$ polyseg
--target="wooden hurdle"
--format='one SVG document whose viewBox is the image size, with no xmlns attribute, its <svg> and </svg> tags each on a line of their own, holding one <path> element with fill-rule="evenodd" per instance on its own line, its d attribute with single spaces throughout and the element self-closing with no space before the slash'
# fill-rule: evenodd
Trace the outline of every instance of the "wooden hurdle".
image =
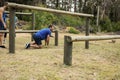
<svg viewBox="0 0 120 80">
<path fill-rule="evenodd" d="M 23 32 L 19 31 L 15 32 L 15 25 L 14 21 L 15 23 L 14 19 L 15 21 L 14 17 L 16 14 L 23 15 L 28 15 L 32 16 L 32 22 L 31 23 L 33 31 L 35 28 L 35 13 L 27 13 L 15 12 L 15 10 L 11 8 L 10 7 L 10 11 L 6 12 L 8 11 L 5 12 L 10 14 L 10 18 L 9 31 L 9 53 L 15 53 L 15 35 L 13 34 L 18 33 L 22 33 L 22 32 L 26 33 L 30 33 L 27 31 L 21 31 Z M 31 34 L 32 32 L 30 30 Z M 33 34 L 30 35 L 32 36 L 33 35 Z M 31 36 L 31 41 L 32 39 L 32 38 Z M 2 32 L 2 31 L 1 30 L 1 32 Z M 3 30 L 3 32 L 4 32 L 4 31 Z M 6 32 L 7 32 L 7 31 L 6 30 Z"/>
<path fill-rule="evenodd" d="M 68 65 L 72 65 L 72 48 L 73 42 L 84 41 L 90 41 L 103 40 L 117 39 L 120 39 L 120 35 L 115 35 L 111 36 L 107 35 L 108 36 L 64 36 L 64 64 Z"/>
<path fill-rule="evenodd" d="M 32 30 L 36 30 L 35 29 L 35 13 L 31 13 L 19 12 L 15 12 L 15 15 L 23 15 L 32 16 L 32 19 L 31 24 L 32 22 L 31 26 L 32 24 Z M 6 14 L 10 14 L 10 12 L 9 11 L 5 11 Z M 33 42 L 33 38 L 31 37 L 31 42 L 32 40 Z M 33 33 L 31 32 L 32 33 L 31 35 L 32 37 Z M 26 32 L 26 31 L 25 30 L 25 32 Z M 34 32 L 35 31 L 33 31 L 33 32 Z"/>
<path fill-rule="evenodd" d="M 15 33 L 32 33 L 32 34 L 37 32 L 38 31 L 40 30 L 15 30 Z M 54 41 L 55 46 L 58 46 L 58 31 L 56 30 L 52 32 L 56 34 L 54 35 L 55 37 L 55 43 Z M 9 31 L 7 30 L 0 30 L 0 33 L 9 33 Z M 31 38 L 32 38 L 32 37 L 31 36 Z"/>
<path fill-rule="evenodd" d="M 69 15 L 78 16 L 86 17 L 86 24 L 87 22 L 86 27 L 86 31 L 87 35 L 86 33 L 87 37 L 89 34 L 89 25 L 88 27 L 89 23 L 88 23 L 91 17 L 93 17 L 93 15 L 89 14 L 80 13 L 65 11 L 52 9 L 40 7 L 33 6 L 20 4 L 12 3 L 6 2 L 8 3 L 6 3 L 9 8 L 10 14 L 10 19 L 11 17 L 10 21 L 10 25 L 9 30 L 10 31 L 9 36 L 10 34 L 9 39 L 9 53 L 15 53 L 15 36 L 14 35 L 15 31 L 14 26 L 16 25 L 12 22 L 14 22 L 15 11 L 15 8 L 20 9 L 18 8 L 27 9 L 41 11 L 43 11 L 55 13 L 65 14 Z M 89 45 L 87 40 L 86 43 L 87 47 Z"/>
<path fill-rule="evenodd" d="M 29 13 L 19 12 L 15 12 L 15 14 L 20 15 L 28 15 L 30 16 L 34 13 Z M 7 14 L 11 13 L 8 11 L 7 11 L 3 11 Z"/>
</svg>

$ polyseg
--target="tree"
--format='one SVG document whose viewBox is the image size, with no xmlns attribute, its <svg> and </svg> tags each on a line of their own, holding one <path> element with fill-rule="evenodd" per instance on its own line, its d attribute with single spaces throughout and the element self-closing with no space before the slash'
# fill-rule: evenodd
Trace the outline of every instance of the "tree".
<svg viewBox="0 0 120 80">
<path fill-rule="evenodd" d="M 77 0 L 74 0 L 74 12 L 77 12 Z"/>
</svg>

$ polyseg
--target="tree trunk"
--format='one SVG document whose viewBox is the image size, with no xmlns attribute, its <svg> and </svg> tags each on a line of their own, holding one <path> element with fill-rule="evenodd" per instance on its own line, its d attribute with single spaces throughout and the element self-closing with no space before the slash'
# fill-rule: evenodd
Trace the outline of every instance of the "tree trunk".
<svg viewBox="0 0 120 80">
<path fill-rule="evenodd" d="M 77 5 L 76 7 L 77 0 L 74 0 L 74 12 L 77 12 Z"/>
<path fill-rule="evenodd" d="M 58 10 L 59 6 L 59 0 L 56 0 L 56 7 Z"/>
<path fill-rule="evenodd" d="M 46 5 L 46 0 L 42 0 L 42 4 L 45 5 Z"/>
<path fill-rule="evenodd" d="M 99 17 L 100 13 L 99 15 L 100 11 L 100 6 L 98 4 L 97 12 L 97 16 L 96 25 L 98 28 L 98 32 L 102 31 L 100 30 L 99 21 Z"/>
<path fill-rule="evenodd" d="M 82 10 L 82 0 L 79 0 L 79 11 L 81 14 Z"/>
</svg>

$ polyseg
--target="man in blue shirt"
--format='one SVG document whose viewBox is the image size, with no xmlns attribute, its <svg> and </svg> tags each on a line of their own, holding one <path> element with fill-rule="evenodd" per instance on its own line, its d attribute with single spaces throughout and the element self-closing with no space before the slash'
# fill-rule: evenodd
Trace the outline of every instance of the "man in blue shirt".
<svg viewBox="0 0 120 80">
<path fill-rule="evenodd" d="M 42 48 L 42 40 L 45 40 L 45 45 L 49 45 L 50 35 L 51 37 L 51 32 L 52 32 L 54 27 L 52 26 L 54 25 L 49 25 L 49 27 L 47 28 L 42 29 L 37 32 L 33 34 L 33 37 L 34 41 L 25 45 L 27 46 L 25 48 L 27 49 L 31 47 L 38 48 Z"/>
</svg>

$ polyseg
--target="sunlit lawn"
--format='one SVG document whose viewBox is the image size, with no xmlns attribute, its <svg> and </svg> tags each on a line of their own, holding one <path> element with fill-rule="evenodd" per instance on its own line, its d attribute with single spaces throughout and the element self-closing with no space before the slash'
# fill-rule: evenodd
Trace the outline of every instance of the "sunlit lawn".
<svg viewBox="0 0 120 80">
<path fill-rule="evenodd" d="M 15 54 L 11 54 L 7 53 L 10 51 L 7 49 L 1 49 L 0 47 L 0 80 L 120 80 L 120 40 L 117 40 L 116 43 L 109 43 L 111 42 L 110 40 L 104 41 L 94 41 L 90 42 L 90 47 L 89 49 L 85 49 L 84 42 L 75 42 L 73 45 L 72 66 L 67 66 L 63 64 L 63 60 L 64 50 L 64 35 L 68 35 L 67 34 L 61 33 L 59 35 L 59 44 L 58 46 L 54 46 L 54 38 L 51 38 L 50 44 L 48 48 L 44 47 L 43 49 L 24 49 L 26 43 L 31 41 L 31 37 L 30 34 L 16 34 L 16 49 Z M 8 49 L 8 38 L 6 45 Z"/>
</svg>

